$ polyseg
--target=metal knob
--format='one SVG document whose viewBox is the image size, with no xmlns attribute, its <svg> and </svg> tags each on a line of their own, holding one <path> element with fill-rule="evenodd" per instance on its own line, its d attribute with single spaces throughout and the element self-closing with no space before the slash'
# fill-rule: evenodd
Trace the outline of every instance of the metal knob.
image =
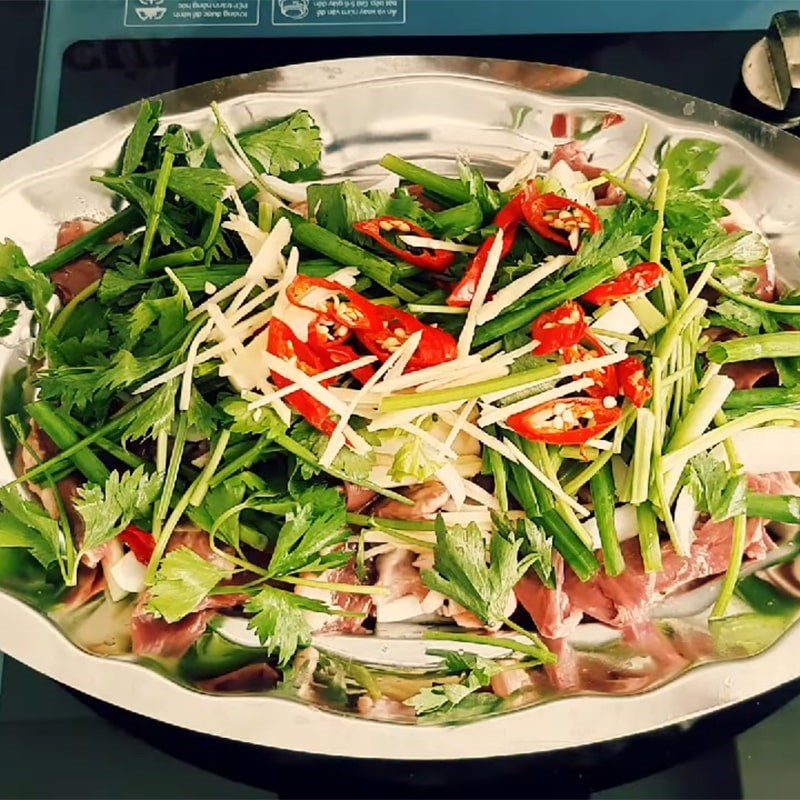
<svg viewBox="0 0 800 800">
<path fill-rule="evenodd" d="M 774 112 L 766 115 L 786 120 L 800 115 L 800 14 L 796 10 L 777 13 L 772 18 L 767 34 L 749 50 L 742 67 L 742 79 L 751 96 L 760 104 Z"/>
</svg>

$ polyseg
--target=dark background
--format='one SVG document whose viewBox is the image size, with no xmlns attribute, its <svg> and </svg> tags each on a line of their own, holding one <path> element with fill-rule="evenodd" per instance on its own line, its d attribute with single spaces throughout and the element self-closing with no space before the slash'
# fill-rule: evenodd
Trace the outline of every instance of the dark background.
<svg viewBox="0 0 800 800">
<path fill-rule="evenodd" d="M 594 792 L 595 798 L 800 798 L 800 770 L 797 757 L 800 701 L 792 701 L 798 686 L 669 739 L 659 739 L 620 762 L 595 765 L 591 775 L 570 758 L 547 769 L 519 762 L 482 771 L 490 778 L 465 785 L 457 767 L 431 774 L 400 768 L 355 769 L 340 763 L 312 763 L 255 750 L 238 751 L 87 702 L 9 658 L 4 659 L 0 689 L 0 796 L 12 798 L 264 797 L 287 796 L 522 796 L 587 796 L 592 789 L 637 779 L 634 783 Z M 487 55 L 570 64 L 646 80 L 730 105 L 735 95 L 739 63 L 759 32 L 734 32 L 723 34 L 652 34 L 639 36 L 509 37 L 406 39 L 317 40 L 314 58 L 359 54 L 430 52 Z M 145 95 L 210 78 L 299 60 L 296 41 L 282 40 L 265 48 L 224 40 L 213 42 L 213 58 L 203 39 L 121 46 L 117 43 L 77 43 L 67 53 L 58 122 L 63 126 Z M 40 0 L 0 0 L 0 84 L 3 110 L 0 114 L 0 158 L 29 144 L 43 9 Z M 730 736 L 783 703 L 785 707 L 734 740 Z M 646 779 L 641 775 L 662 769 Z"/>
</svg>

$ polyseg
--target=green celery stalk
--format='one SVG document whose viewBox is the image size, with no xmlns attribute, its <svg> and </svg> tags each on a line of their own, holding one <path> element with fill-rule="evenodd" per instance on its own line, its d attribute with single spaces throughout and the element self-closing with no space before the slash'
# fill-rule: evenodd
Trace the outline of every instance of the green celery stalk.
<svg viewBox="0 0 800 800">
<path fill-rule="evenodd" d="M 710 361 L 721 364 L 744 361 L 749 361 L 764 358 L 800 357 L 800 331 L 783 331 L 776 333 L 770 333 L 735 339 L 724 342 L 715 342 L 708 348 L 707 355 Z"/>
<path fill-rule="evenodd" d="M 153 274 L 162 271 L 167 268 L 173 268 L 202 263 L 205 254 L 203 247 L 195 246 L 171 253 L 166 254 L 149 260 L 144 271 L 147 274 Z"/>
<path fill-rule="evenodd" d="M 407 161 L 395 155 L 387 154 L 379 161 L 379 165 L 412 183 L 421 185 L 425 189 L 443 197 L 461 204 L 469 203 L 471 197 L 469 187 L 459 179 L 445 177 Z"/>
<path fill-rule="evenodd" d="M 487 447 L 485 450 L 489 468 L 494 479 L 495 493 L 501 512 L 507 512 L 509 508 L 508 501 L 508 494 L 506 466 L 505 461 L 501 454 L 492 449 Z M 488 432 L 492 435 L 496 435 L 496 431 L 493 425 Z"/>
<path fill-rule="evenodd" d="M 590 489 L 602 547 L 604 566 L 606 572 L 609 576 L 614 577 L 622 573 L 626 567 L 617 533 L 615 519 L 615 492 L 613 475 L 610 463 L 606 463 L 590 480 Z"/>
<path fill-rule="evenodd" d="M 76 309 L 80 304 L 94 295 L 97 291 L 100 285 L 100 280 L 98 279 L 85 287 L 63 307 L 54 320 L 50 327 L 50 333 L 55 336 L 59 336 Z"/>
<path fill-rule="evenodd" d="M 675 429 L 671 438 L 665 449 L 668 453 L 679 449 L 693 442 L 706 431 L 717 413 L 722 407 L 731 390 L 731 379 L 721 375 L 715 375 L 706 384 L 689 410 L 683 417 Z"/>
<path fill-rule="evenodd" d="M 102 243 L 115 234 L 132 230 L 141 220 L 141 212 L 134 206 L 128 206 L 100 224 L 70 244 L 56 251 L 33 266 L 35 270 L 48 274 L 76 260 L 97 245 Z"/>
<path fill-rule="evenodd" d="M 639 528 L 639 540 L 645 571 L 649 573 L 657 573 L 662 571 L 662 564 L 661 551 L 657 527 L 657 520 L 656 515 L 652 507 L 647 501 L 637 506 L 637 520 Z"/>
<path fill-rule="evenodd" d="M 712 276 L 707 283 L 719 293 L 744 305 L 776 314 L 800 314 L 800 305 L 795 305 L 771 302 L 760 300 L 756 298 L 734 292 L 729 289 L 722 283 Z"/>
</svg>

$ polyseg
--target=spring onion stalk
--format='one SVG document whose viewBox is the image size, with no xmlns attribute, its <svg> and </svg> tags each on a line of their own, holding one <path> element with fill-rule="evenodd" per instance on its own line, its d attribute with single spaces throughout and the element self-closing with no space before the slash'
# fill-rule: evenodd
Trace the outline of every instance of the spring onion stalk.
<svg viewBox="0 0 800 800">
<path fill-rule="evenodd" d="M 791 524 L 800 524 L 800 497 L 793 495 L 773 495 L 749 492 L 747 496 L 747 516 Z"/>
<path fill-rule="evenodd" d="M 25 406 L 28 414 L 62 451 L 69 449 L 80 442 L 79 436 L 67 425 L 50 405 L 44 401 L 39 401 Z M 77 469 L 92 483 L 103 484 L 110 474 L 109 470 L 97 456 L 89 449 L 83 449 L 72 455 L 72 461 Z"/>
<path fill-rule="evenodd" d="M 680 449 L 670 452 L 665 456 L 664 463 L 665 470 L 669 471 L 685 463 L 693 457 L 714 447 L 739 432 L 777 421 L 800 423 L 800 411 L 789 408 L 765 408 L 750 413 L 731 421 L 704 434 Z"/>
<path fill-rule="evenodd" d="M 33 266 L 35 270 L 48 274 L 76 260 L 96 246 L 103 243 L 112 236 L 118 233 L 132 230 L 141 221 L 141 214 L 138 208 L 134 206 L 128 206 L 122 210 L 68 245 L 64 246 Z"/>
<path fill-rule="evenodd" d="M 530 442 L 522 437 L 520 446 L 525 454 L 556 486 L 560 486 L 557 473 L 557 465 L 553 461 L 550 451 L 546 444 L 539 442 Z M 592 537 L 582 524 L 572 508 L 560 498 L 556 497 L 553 504 L 563 520 L 568 524 L 578 538 L 589 548 L 592 544 Z M 544 492 L 546 487 L 540 486 L 540 492 Z M 544 506 L 540 499 L 539 505 Z"/>
<path fill-rule="evenodd" d="M 570 526 L 555 509 L 550 509 L 541 514 L 542 528 L 553 537 L 553 544 L 580 580 L 586 582 L 600 571 L 600 564 L 593 551 L 583 543 Z"/>
<path fill-rule="evenodd" d="M 590 480 L 591 495 L 602 548 L 605 573 L 614 578 L 623 572 L 626 566 L 621 549 L 615 522 L 615 496 L 614 481 L 610 463 L 606 463 Z"/>
<path fill-rule="evenodd" d="M 800 331 L 783 331 L 776 333 L 770 333 L 734 339 L 724 342 L 715 342 L 708 348 L 707 355 L 712 362 L 723 364 L 735 362 L 748 361 L 764 358 L 800 357 Z"/>
<path fill-rule="evenodd" d="M 139 262 L 139 268 L 141 272 L 146 272 L 155 238 L 159 225 L 169 179 L 174 161 L 174 153 L 168 150 L 164 152 L 161 166 L 159 170 L 148 215 Z"/>
<path fill-rule="evenodd" d="M 294 241 L 300 244 L 321 253 L 346 266 L 355 266 L 365 275 L 406 302 L 417 300 L 417 294 L 396 283 L 397 279 L 396 269 L 392 263 L 371 253 L 316 224 L 290 211 L 284 210 L 280 213 L 292 223 Z"/>
<path fill-rule="evenodd" d="M 651 410 L 645 407 L 637 409 L 636 420 L 636 432 L 634 452 L 631 468 L 630 502 L 638 505 L 646 500 L 649 492 L 650 470 L 652 460 L 655 424 L 655 418 Z"/>
<path fill-rule="evenodd" d="M 544 663 L 555 663 L 557 656 L 542 647 L 519 642 L 508 637 L 461 633 L 426 630 L 423 634 L 423 639 L 437 641 L 451 641 L 469 644 L 489 646 L 503 648 L 530 656 Z"/>
<path fill-rule="evenodd" d="M 189 499 L 189 504 L 196 507 L 201 504 L 209 489 L 210 480 L 215 474 L 224 455 L 230 439 L 231 433 L 230 429 L 224 429 L 220 434 L 212 449 L 211 454 L 199 477 L 196 487 Z"/>
<path fill-rule="evenodd" d="M 87 286 L 83 289 L 62 308 L 51 325 L 49 330 L 54 336 L 58 336 L 62 331 L 78 306 L 83 302 L 93 296 L 97 291 L 100 285 L 100 280 L 98 279 Z"/>
<path fill-rule="evenodd" d="M 761 408 L 777 406 L 791 406 L 800 405 L 800 387 L 786 388 L 760 388 L 732 391 L 728 397 L 723 407 L 724 411 L 749 411 Z"/>
<path fill-rule="evenodd" d="M 624 439 L 633 424 L 635 420 L 636 408 L 629 400 L 624 400 L 623 407 L 622 418 L 615 428 L 612 444 L 612 454 L 620 454 L 622 450 Z"/>
<path fill-rule="evenodd" d="M 541 511 L 538 501 L 537 495 L 534 489 L 532 476 L 522 465 L 512 462 L 506 462 L 510 472 L 508 483 L 510 492 L 522 508 L 526 515 L 531 518 L 539 515 Z"/>
<path fill-rule="evenodd" d="M 657 517 L 649 501 L 636 506 L 637 520 L 639 531 L 639 540 L 645 572 L 650 573 L 658 573 L 662 571 L 662 558 L 657 525 Z"/>
<path fill-rule="evenodd" d="M 142 465 L 146 465 L 151 466 L 144 459 L 128 451 L 118 444 L 104 437 L 96 441 L 97 446 L 115 458 L 128 466 L 135 468 Z M 82 437 L 89 436 L 92 430 L 79 421 L 74 419 L 61 408 L 54 408 L 53 411 L 62 421 L 67 426 L 76 432 Z"/>
<path fill-rule="evenodd" d="M 513 305 L 505 313 L 477 328 L 472 347 L 479 347 L 489 343 L 519 328 L 526 326 L 543 313 L 559 306 L 584 294 L 599 284 L 611 279 L 616 275 L 613 266 L 609 263 L 580 273 L 565 283 L 562 289 L 532 304 L 525 305 L 524 298 Z"/>
<path fill-rule="evenodd" d="M 556 366 L 548 364 L 537 368 L 482 381 L 473 384 L 410 394 L 389 396 L 382 399 L 380 405 L 381 412 L 393 412 L 475 399 L 488 394 L 547 380 L 559 376 L 559 371 Z"/>
<path fill-rule="evenodd" d="M 733 389 L 734 383 L 728 376 L 717 375 L 710 379 L 695 401 L 675 429 L 666 449 L 668 453 L 678 450 L 697 440 L 707 429 Z"/>
<path fill-rule="evenodd" d="M 470 189 L 465 183 L 458 179 L 441 176 L 427 169 L 420 167 L 392 154 L 386 154 L 379 163 L 381 166 L 413 184 L 419 184 L 425 189 L 445 198 L 461 204 L 468 203 L 471 199 Z"/>
<path fill-rule="evenodd" d="M 776 314 L 800 314 L 800 305 L 796 305 L 777 303 L 765 301 L 746 295 L 737 293 L 730 290 L 722 283 L 712 276 L 708 279 L 708 284 L 719 293 L 744 305 Z"/>
<path fill-rule="evenodd" d="M 167 268 L 173 268 L 192 265 L 202 262 L 205 252 L 202 247 L 196 246 L 172 253 L 167 254 L 149 260 L 144 270 L 145 274 L 152 274 L 160 272 Z"/>
<path fill-rule="evenodd" d="M 737 515 L 734 519 L 730 559 L 717 600 L 711 612 L 712 619 L 724 616 L 735 590 L 740 573 L 747 541 L 747 511 Z M 729 466 L 729 472 L 731 476 L 741 476 L 743 468 L 731 438 L 725 440 L 724 444 Z M 723 427 L 727 421 L 724 412 L 719 411 L 715 419 L 718 426 Z"/>
</svg>

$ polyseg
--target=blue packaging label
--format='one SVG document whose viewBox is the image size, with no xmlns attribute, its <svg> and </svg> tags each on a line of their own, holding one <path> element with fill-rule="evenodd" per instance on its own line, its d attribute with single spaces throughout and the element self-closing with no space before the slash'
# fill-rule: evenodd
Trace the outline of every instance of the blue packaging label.
<svg viewBox="0 0 800 800">
<path fill-rule="evenodd" d="M 260 0 L 126 0 L 125 9 L 125 27 L 208 26 L 257 26 L 259 22 L 259 12 Z"/>
<path fill-rule="evenodd" d="M 406 0 L 273 0 L 272 21 L 274 25 L 297 25 L 301 26 L 314 25 L 369 24 L 403 24 L 406 20 Z"/>
</svg>

